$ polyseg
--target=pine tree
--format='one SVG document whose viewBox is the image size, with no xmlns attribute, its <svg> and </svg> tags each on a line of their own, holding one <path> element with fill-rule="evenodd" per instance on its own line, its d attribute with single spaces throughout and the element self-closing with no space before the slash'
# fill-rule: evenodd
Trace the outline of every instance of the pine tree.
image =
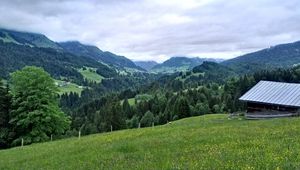
<svg viewBox="0 0 300 170">
<path fill-rule="evenodd" d="M 7 84 L 6 88 L 4 88 L 1 80 L 0 81 L 0 148 L 5 148 L 9 146 L 9 133 L 11 129 L 10 128 L 9 122 L 11 103 L 11 97 L 9 93 L 9 89 L 8 84 Z"/>
<path fill-rule="evenodd" d="M 188 102 L 186 99 L 187 98 L 181 97 L 180 97 L 176 100 L 175 104 L 174 109 L 173 113 L 174 111 L 174 114 L 178 116 L 178 118 L 181 118 L 179 119 L 183 118 L 188 117 L 191 115 L 190 111 L 191 113 L 190 108 Z"/>
<path fill-rule="evenodd" d="M 122 109 L 122 107 L 118 99 L 115 99 L 114 102 L 108 104 L 108 110 L 106 112 L 107 115 L 105 116 L 109 117 L 109 120 L 108 125 L 110 124 L 113 128 L 113 130 L 118 130 L 126 128 L 126 117 Z"/>
<path fill-rule="evenodd" d="M 130 105 L 127 98 L 125 98 L 123 102 L 123 105 L 122 105 L 124 113 L 128 118 L 131 118 L 133 115 L 133 113 Z"/>
</svg>

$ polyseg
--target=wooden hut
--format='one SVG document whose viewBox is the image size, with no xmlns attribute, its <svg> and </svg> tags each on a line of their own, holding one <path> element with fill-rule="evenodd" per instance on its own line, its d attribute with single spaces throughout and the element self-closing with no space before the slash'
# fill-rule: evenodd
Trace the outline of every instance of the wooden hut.
<svg viewBox="0 0 300 170">
<path fill-rule="evenodd" d="M 270 118 L 283 117 L 298 116 L 298 111 L 300 107 L 300 84 L 292 83 L 275 82 L 269 81 L 261 81 L 258 83 L 241 97 L 238 99 L 247 103 L 247 111 L 245 115 L 247 119 L 255 119 Z"/>
</svg>

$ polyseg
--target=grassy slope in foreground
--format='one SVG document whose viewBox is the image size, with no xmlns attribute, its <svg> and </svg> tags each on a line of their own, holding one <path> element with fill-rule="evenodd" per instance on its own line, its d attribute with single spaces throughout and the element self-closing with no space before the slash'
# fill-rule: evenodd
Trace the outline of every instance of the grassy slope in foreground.
<svg viewBox="0 0 300 170">
<path fill-rule="evenodd" d="M 208 115 L 198 117 L 190 118 L 174 122 L 170 124 L 153 128 L 148 128 L 118 131 L 112 133 L 108 133 L 88 136 L 80 139 L 74 138 L 39 144 L 6 150 L 0 151 L 0 169 L 277 169 L 295 169 L 300 167 L 300 118 L 290 118 L 254 121 L 240 120 L 228 120 L 226 115 Z"/>
</svg>

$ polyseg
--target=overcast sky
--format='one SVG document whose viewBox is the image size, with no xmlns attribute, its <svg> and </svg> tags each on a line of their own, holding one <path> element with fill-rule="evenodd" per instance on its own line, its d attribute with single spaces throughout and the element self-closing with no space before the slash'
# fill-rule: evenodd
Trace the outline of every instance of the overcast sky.
<svg viewBox="0 0 300 170">
<path fill-rule="evenodd" d="M 78 40 L 84 43 L 95 45 L 101 49 L 125 56 L 134 60 L 149 60 L 162 61 L 172 56 L 192 56 L 222 58 L 231 58 L 245 53 L 254 51 L 274 45 L 300 40 L 300 0 L 181 0 L 59 0 L 0 0 L 0 27 L 19 30 L 41 33 L 56 41 Z"/>
</svg>

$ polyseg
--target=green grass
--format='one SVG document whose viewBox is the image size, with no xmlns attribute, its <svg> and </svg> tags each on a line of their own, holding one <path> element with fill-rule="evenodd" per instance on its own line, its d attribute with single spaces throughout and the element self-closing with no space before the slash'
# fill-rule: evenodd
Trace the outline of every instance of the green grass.
<svg viewBox="0 0 300 170">
<path fill-rule="evenodd" d="M 98 83 L 100 83 L 104 77 L 103 77 L 100 75 L 96 73 L 96 69 L 94 68 L 86 67 L 86 69 L 85 70 L 81 68 L 81 69 L 78 70 L 84 77 L 85 78 L 90 81 L 94 81 Z"/>
<path fill-rule="evenodd" d="M 128 101 L 129 105 L 131 106 L 135 105 L 135 98 L 129 98 Z M 124 100 L 121 100 L 121 104 L 123 104 Z"/>
<path fill-rule="evenodd" d="M 152 169 L 265 169 L 300 169 L 300 118 L 287 118 L 267 120 L 252 121 L 236 119 L 229 120 L 226 115 L 207 115 L 180 120 L 167 125 L 147 128 L 129 130 L 125 130 L 108 133 L 87 136 L 80 139 L 74 138 L 56 141 L 9 149 L 0 151 L 0 169 Z"/>
<path fill-rule="evenodd" d="M 135 105 L 135 98 L 129 98 L 128 101 L 129 105 L 131 106 Z"/>
<path fill-rule="evenodd" d="M 136 95 L 134 98 L 130 98 L 129 97 L 128 102 L 130 106 L 134 106 L 135 105 L 135 101 L 136 99 L 138 103 L 139 102 L 143 100 L 144 101 L 148 101 L 153 98 L 153 96 L 148 94 L 138 94 L 140 95 Z M 123 104 L 124 100 L 121 100 L 121 104 Z"/>
<path fill-rule="evenodd" d="M 64 86 L 62 86 L 58 87 L 59 91 L 59 93 L 60 95 L 64 93 L 68 93 L 73 92 L 78 93 L 80 95 L 83 90 L 83 88 L 79 88 L 79 85 L 78 85 L 74 83 L 69 83 Z M 59 80 L 55 80 L 55 82 L 59 84 L 64 83 L 64 81 Z"/>
</svg>

